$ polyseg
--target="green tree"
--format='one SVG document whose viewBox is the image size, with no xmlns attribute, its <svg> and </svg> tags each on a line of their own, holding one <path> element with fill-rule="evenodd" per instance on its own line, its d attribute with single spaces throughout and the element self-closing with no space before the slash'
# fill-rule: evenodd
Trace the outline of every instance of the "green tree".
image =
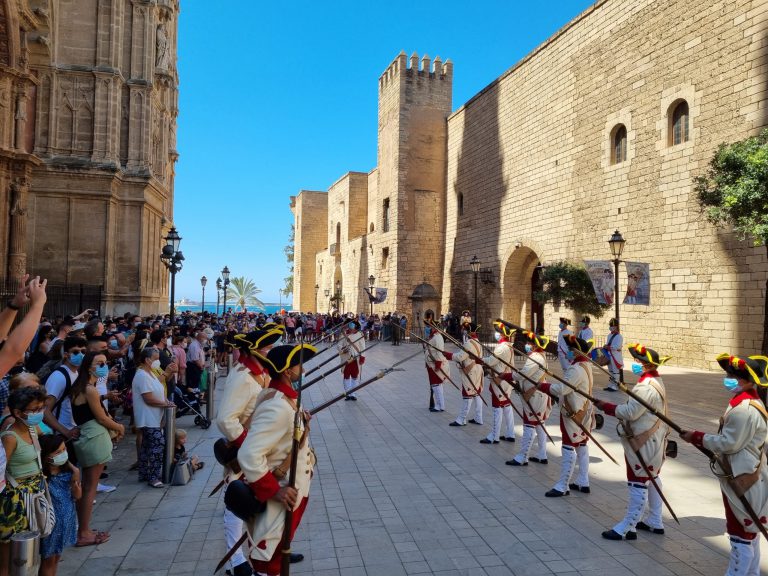
<svg viewBox="0 0 768 576">
<path fill-rule="evenodd" d="M 595 318 L 599 318 L 612 307 L 607 304 L 599 304 L 591 280 L 584 267 L 566 262 L 557 262 L 544 268 L 541 276 L 542 286 L 541 290 L 535 292 L 534 297 L 541 303 L 551 303 L 558 306 L 563 305 L 569 309 L 590 315 Z"/>
<path fill-rule="evenodd" d="M 291 223 L 291 230 L 289 240 L 289 244 L 284 247 L 284 253 L 290 266 L 290 275 L 284 278 L 284 285 L 283 292 L 286 296 L 293 293 L 294 269 L 294 254 L 295 232 L 295 225 Z"/>
<path fill-rule="evenodd" d="M 698 200 L 709 221 L 719 227 L 731 227 L 742 240 L 748 238 L 757 246 L 765 246 L 768 251 L 768 129 L 764 129 L 758 136 L 730 144 L 721 144 L 710 162 L 706 175 L 696 178 L 695 185 Z M 762 346 L 762 354 L 768 354 L 768 281 L 766 281 L 766 300 L 764 304 L 764 316 Z"/>
<path fill-rule="evenodd" d="M 255 307 L 260 309 L 264 309 L 264 304 L 256 297 L 261 291 L 252 280 L 241 276 L 232 278 L 228 290 L 230 292 L 236 308 L 243 309 L 247 307 Z M 230 300 L 229 293 L 226 299 Z"/>
</svg>

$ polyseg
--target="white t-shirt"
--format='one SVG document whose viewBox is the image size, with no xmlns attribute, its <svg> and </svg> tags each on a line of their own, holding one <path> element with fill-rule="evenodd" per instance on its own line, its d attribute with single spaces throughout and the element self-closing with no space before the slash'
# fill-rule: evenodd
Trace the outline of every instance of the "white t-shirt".
<svg viewBox="0 0 768 576">
<path fill-rule="evenodd" d="M 45 386 L 48 396 L 52 396 L 56 398 L 57 403 L 64 392 L 67 383 L 64 375 L 58 368 L 51 373 L 46 382 Z M 73 420 L 71 406 L 70 398 L 66 397 L 61 403 L 59 407 L 59 414 L 57 418 L 61 425 L 70 430 L 76 426 Z M 65 364 L 60 367 L 68 371 L 70 378 L 70 384 L 74 384 L 78 375 L 77 371 L 71 371 Z M 55 417 L 58 409 L 54 409 L 52 412 Z"/>
<path fill-rule="evenodd" d="M 95 386 L 101 397 L 106 395 L 108 391 L 108 386 L 107 384 L 108 380 L 108 376 L 104 376 L 97 379 Z M 108 409 L 108 400 L 104 399 L 102 402 L 106 412 Z"/>
<path fill-rule="evenodd" d="M 151 375 L 142 369 L 137 369 L 132 383 L 133 407 L 135 426 L 138 428 L 146 427 L 153 428 L 160 428 L 164 410 L 164 408 L 160 407 L 150 406 L 146 404 L 142 395 L 143 393 L 150 392 L 158 399 L 165 399 L 165 389 L 161 382 L 153 375 Z"/>
</svg>

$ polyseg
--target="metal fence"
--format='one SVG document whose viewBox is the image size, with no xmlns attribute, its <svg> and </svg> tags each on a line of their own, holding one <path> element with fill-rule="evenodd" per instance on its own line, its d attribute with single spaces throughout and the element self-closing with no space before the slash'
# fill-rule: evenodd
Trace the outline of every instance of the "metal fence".
<svg viewBox="0 0 768 576">
<path fill-rule="evenodd" d="M 101 286 L 81 284 L 64 284 L 48 283 L 46 288 L 47 300 L 44 309 L 44 315 L 52 319 L 58 316 L 75 315 L 87 309 L 92 309 L 98 312 L 100 317 L 103 287 Z M 4 304 L 14 297 L 18 289 L 18 280 L 7 278 L 0 278 L 0 303 Z"/>
</svg>

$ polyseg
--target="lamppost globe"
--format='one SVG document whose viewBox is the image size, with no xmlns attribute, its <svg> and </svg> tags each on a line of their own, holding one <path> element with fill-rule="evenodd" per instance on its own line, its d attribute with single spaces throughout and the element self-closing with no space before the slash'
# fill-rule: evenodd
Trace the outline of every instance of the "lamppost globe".
<svg viewBox="0 0 768 576">
<path fill-rule="evenodd" d="M 372 275 L 370 275 L 368 279 L 370 288 L 373 288 L 375 283 L 375 277 Z"/>
<path fill-rule="evenodd" d="M 611 251 L 612 255 L 617 259 L 621 257 L 626 241 L 618 230 L 616 230 L 608 241 Z"/>
<path fill-rule="evenodd" d="M 370 308 L 370 316 L 373 316 L 374 296 L 373 290 L 375 283 L 375 278 L 372 274 L 368 277 L 370 292 L 369 290 Z"/>
<path fill-rule="evenodd" d="M 202 287 L 205 288 L 207 284 L 207 280 L 206 276 L 202 276 L 200 280 L 201 284 Z"/>
<path fill-rule="evenodd" d="M 166 268 L 168 269 L 171 276 L 170 299 L 170 320 L 172 326 L 175 320 L 175 276 L 183 267 L 184 256 L 179 249 L 181 240 L 182 239 L 175 227 L 171 227 L 165 239 L 166 243 L 161 250 L 160 258 Z"/>
<path fill-rule="evenodd" d="M 200 280 L 202 289 L 202 293 L 201 310 L 203 313 L 205 310 L 205 288 L 207 283 L 207 279 L 206 276 L 202 276 Z"/>
<path fill-rule="evenodd" d="M 226 265 L 225 265 L 221 272 L 221 276 L 223 279 L 223 314 L 226 314 L 227 308 L 226 309 L 227 297 L 227 288 L 230 282 L 230 271 Z"/>
<path fill-rule="evenodd" d="M 470 266 L 474 276 L 474 302 L 473 319 L 475 324 L 478 325 L 479 324 L 478 313 L 478 306 L 477 287 L 478 273 L 480 269 L 481 260 L 476 257 L 478 256 L 474 255 L 470 261 Z"/>
<path fill-rule="evenodd" d="M 615 317 L 617 325 L 621 331 L 620 310 L 619 277 L 619 270 L 620 260 L 626 241 L 617 229 L 608 241 L 611 252 L 614 257 L 614 295 Z M 623 370 L 619 368 L 619 380 L 623 385 L 624 379 Z"/>
<path fill-rule="evenodd" d="M 177 252 L 179 249 L 181 239 L 182 240 L 174 225 L 169 231 L 168 235 L 166 239 L 167 246 L 171 246 L 172 252 Z"/>
</svg>

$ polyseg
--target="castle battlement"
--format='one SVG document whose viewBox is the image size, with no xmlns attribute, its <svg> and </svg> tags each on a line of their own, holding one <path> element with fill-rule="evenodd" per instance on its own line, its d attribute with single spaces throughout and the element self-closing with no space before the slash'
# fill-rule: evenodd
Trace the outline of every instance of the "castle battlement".
<svg viewBox="0 0 768 576">
<path fill-rule="evenodd" d="M 398 55 L 379 78 L 379 87 L 380 91 L 387 87 L 392 83 L 409 75 L 416 75 L 431 79 L 452 81 L 453 67 L 452 63 L 449 58 L 443 63 L 438 55 L 432 62 L 428 55 L 424 54 L 420 60 L 416 51 L 408 58 L 405 51 L 401 51 Z"/>
</svg>

